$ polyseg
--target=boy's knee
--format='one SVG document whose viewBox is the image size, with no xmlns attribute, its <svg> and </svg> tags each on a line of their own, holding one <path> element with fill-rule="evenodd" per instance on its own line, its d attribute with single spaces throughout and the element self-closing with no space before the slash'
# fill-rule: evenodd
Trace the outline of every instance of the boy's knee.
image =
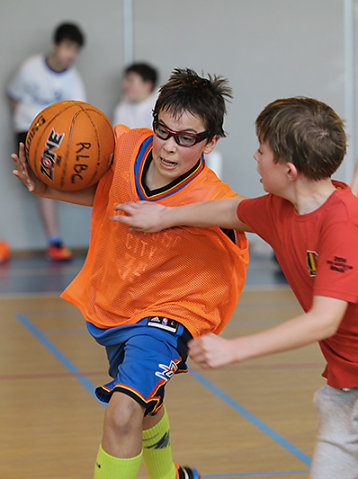
<svg viewBox="0 0 358 479">
<path fill-rule="evenodd" d="M 135 431 L 142 428 L 144 413 L 144 409 L 132 398 L 122 393 L 114 392 L 106 409 L 105 418 L 105 426 L 115 431 L 117 435 L 124 436 L 130 435 Z"/>
</svg>

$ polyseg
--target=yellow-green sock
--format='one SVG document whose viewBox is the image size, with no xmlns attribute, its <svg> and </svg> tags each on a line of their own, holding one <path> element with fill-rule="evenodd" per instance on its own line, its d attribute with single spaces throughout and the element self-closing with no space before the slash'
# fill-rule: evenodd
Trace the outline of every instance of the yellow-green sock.
<svg viewBox="0 0 358 479">
<path fill-rule="evenodd" d="M 130 458 L 118 458 L 110 455 L 104 451 L 100 444 L 95 467 L 94 479 L 135 479 L 137 476 L 141 461 L 142 456 L 142 452 L 137 456 Z"/>
<path fill-rule="evenodd" d="M 142 437 L 143 441 L 143 459 L 150 479 L 176 479 L 176 468 L 173 462 L 169 434 L 169 420 L 165 409 L 162 419 L 153 427 L 143 431 Z"/>
</svg>

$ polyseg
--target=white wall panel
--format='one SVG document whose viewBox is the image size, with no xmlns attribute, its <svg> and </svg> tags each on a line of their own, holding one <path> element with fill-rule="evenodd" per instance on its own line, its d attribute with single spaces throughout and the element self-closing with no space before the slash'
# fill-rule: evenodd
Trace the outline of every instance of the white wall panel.
<svg viewBox="0 0 358 479">
<path fill-rule="evenodd" d="M 200 73 L 216 73 L 227 77 L 233 89 L 235 99 L 229 106 L 226 124 L 227 138 L 220 141 L 218 146 L 224 157 L 223 178 L 238 192 L 251 196 L 262 193 L 252 158 L 256 145 L 254 123 L 258 114 L 267 103 L 279 97 L 298 95 L 312 96 L 328 103 L 344 118 L 344 59 L 343 0 L 138 0 L 133 0 L 134 61 L 150 61 L 159 68 L 161 82 L 165 82 L 174 67 L 192 67 Z M 88 42 L 77 63 L 87 86 L 88 100 L 110 115 L 119 98 L 119 84 L 124 58 L 123 31 L 122 24 L 123 6 L 120 0 L 103 0 L 99 2 L 84 0 L 64 0 L 57 2 L 42 0 L 8 2 L 0 0 L 0 39 L 2 47 L 0 77 L 4 92 L 7 81 L 16 68 L 27 56 L 47 49 L 53 28 L 62 20 L 77 20 L 86 32 Z M 0 236 L 10 241 L 12 248 L 17 249 L 44 247 L 44 238 L 35 209 L 35 201 L 12 176 L 9 156 L 13 146 L 9 112 L 4 94 L 1 98 L 0 123 L 0 147 L 2 158 L 0 165 Z M 66 238 L 70 246 L 86 246 L 88 239 L 90 210 L 79 206 L 61 205 L 61 226 L 67 230 Z M 342 167 L 337 177 L 344 176 Z"/>
</svg>

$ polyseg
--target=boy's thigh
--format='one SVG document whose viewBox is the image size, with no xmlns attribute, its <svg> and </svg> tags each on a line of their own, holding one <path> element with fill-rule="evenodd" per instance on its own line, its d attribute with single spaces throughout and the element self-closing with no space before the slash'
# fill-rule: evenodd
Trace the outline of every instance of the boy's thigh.
<svg viewBox="0 0 358 479">
<path fill-rule="evenodd" d="M 117 354 L 114 345 L 106 349 L 110 363 L 110 373 L 114 380 L 101 388 L 97 388 L 96 393 L 100 399 L 107 402 L 114 391 L 119 391 L 130 396 L 145 408 L 145 414 L 158 412 L 163 402 L 166 384 L 175 374 L 188 372 L 186 363 L 175 346 L 172 336 L 154 328 L 149 328 L 147 335 L 143 330 L 138 334 L 132 336 L 119 348 Z"/>
<path fill-rule="evenodd" d="M 316 448 L 314 455 L 311 471 L 311 479 L 326 479 L 329 477 L 339 477 L 347 479 L 358 479 L 358 388 L 352 388 L 347 391 L 336 389 L 326 385 L 315 393 L 315 402 L 319 415 L 319 424 Z"/>
</svg>

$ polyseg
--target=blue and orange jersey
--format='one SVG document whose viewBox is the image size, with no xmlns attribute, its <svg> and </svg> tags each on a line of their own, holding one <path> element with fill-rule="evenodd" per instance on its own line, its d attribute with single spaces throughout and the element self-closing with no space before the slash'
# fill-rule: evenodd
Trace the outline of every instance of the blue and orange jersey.
<svg viewBox="0 0 358 479">
<path fill-rule="evenodd" d="M 229 236 L 218 227 L 202 228 L 181 226 L 154 233 L 145 233 L 129 230 L 128 226 L 108 219 L 114 214 L 114 206 L 119 203 L 142 200 L 156 201 L 167 206 L 176 206 L 202 201 L 234 196 L 234 192 L 208 169 L 203 158 L 188 172 L 165 187 L 153 192 L 148 191 L 144 181 L 146 170 L 151 159 L 152 131 L 147 129 L 132 129 L 117 125 L 115 131 L 117 138 L 113 163 L 110 169 L 98 183 L 92 212 L 90 245 L 84 267 L 61 296 L 80 309 L 86 320 L 101 328 L 108 328 L 135 323 L 147 316 L 163 316 L 176 320 L 185 326 L 194 337 L 209 332 L 219 333 L 232 315 L 244 285 L 248 260 L 248 244 L 243 232 L 234 232 L 234 238 Z"/>
</svg>

